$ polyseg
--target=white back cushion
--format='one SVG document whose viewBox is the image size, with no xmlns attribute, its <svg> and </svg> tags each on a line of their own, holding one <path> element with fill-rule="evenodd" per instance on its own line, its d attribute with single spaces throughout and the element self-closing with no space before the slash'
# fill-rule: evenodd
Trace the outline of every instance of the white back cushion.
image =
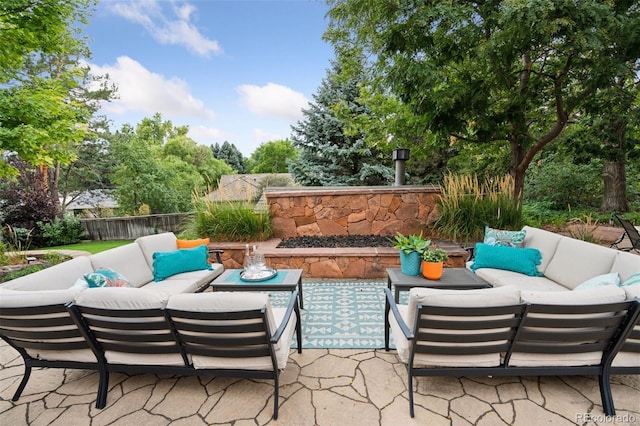
<svg viewBox="0 0 640 426">
<path fill-rule="evenodd" d="M 538 267 L 538 271 L 544 274 L 548 265 L 555 253 L 559 242 L 563 237 L 562 235 L 536 228 L 526 226 L 522 229 L 526 231 L 524 243 L 524 247 L 535 248 L 539 250 L 542 256 L 541 263 Z"/>
<path fill-rule="evenodd" d="M 616 256 L 616 251 L 605 247 L 568 237 L 564 237 L 559 242 L 555 253 L 551 261 L 548 265 L 544 273 L 546 277 L 570 289 L 573 289 L 590 278 L 610 272 Z"/>
<path fill-rule="evenodd" d="M 171 232 L 158 234 L 141 237 L 135 240 L 135 243 L 139 245 L 143 253 L 148 266 L 153 270 L 153 253 L 158 252 L 164 252 L 177 250 L 177 237 Z"/>
<path fill-rule="evenodd" d="M 623 282 L 635 273 L 640 272 L 640 256 L 629 252 L 616 251 L 616 255 L 610 272 L 618 272 L 621 282 Z"/>
<path fill-rule="evenodd" d="M 7 282 L 2 284 L 2 287 L 6 289 L 35 291 L 33 290 L 59 290 L 71 288 L 77 279 L 82 277 L 86 273 L 93 272 L 93 268 L 92 264 L 87 256 L 80 256 L 45 269 Z"/>
<path fill-rule="evenodd" d="M 115 248 L 99 253 L 90 256 L 90 259 L 95 269 L 105 268 L 109 268 L 123 275 L 130 283 L 134 287 L 139 287 L 153 280 L 152 269 L 149 267 L 139 246 L 133 242 L 120 247 Z"/>
</svg>

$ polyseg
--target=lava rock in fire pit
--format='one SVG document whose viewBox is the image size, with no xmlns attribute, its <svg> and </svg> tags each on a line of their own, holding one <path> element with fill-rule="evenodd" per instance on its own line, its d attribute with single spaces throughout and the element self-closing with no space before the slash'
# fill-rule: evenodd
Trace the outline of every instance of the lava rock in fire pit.
<svg viewBox="0 0 640 426">
<path fill-rule="evenodd" d="M 308 236 L 285 238 L 278 244 L 277 248 L 326 248 L 349 247 L 392 247 L 393 245 L 386 236 L 372 235 L 334 235 L 332 236 Z"/>
</svg>

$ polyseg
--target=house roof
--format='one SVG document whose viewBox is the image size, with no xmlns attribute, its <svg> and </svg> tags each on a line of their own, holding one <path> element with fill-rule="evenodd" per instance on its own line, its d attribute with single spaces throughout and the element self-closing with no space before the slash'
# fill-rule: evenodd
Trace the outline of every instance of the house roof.
<svg viewBox="0 0 640 426">
<path fill-rule="evenodd" d="M 264 173 L 260 174 L 246 174 L 224 175 L 220 178 L 218 189 L 205 196 L 205 199 L 213 201 L 249 201 L 254 200 L 256 196 L 261 192 L 261 185 L 264 179 L 272 177 L 283 178 L 288 178 L 293 182 L 292 176 L 288 173 Z"/>
<path fill-rule="evenodd" d="M 112 196 L 109 190 L 98 189 L 96 190 L 90 190 L 79 193 L 74 193 L 70 194 L 65 198 L 71 200 L 66 206 L 66 211 L 79 210 L 87 210 L 101 208 L 118 208 L 118 203 Z M 64 205 L 66 199 L 61 196 L 60 201 L 61 205 Z"/>
</svg>

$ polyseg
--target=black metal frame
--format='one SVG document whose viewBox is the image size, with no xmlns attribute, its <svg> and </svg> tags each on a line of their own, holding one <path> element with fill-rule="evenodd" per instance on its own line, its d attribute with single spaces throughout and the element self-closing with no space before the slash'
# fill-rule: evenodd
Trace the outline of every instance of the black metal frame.
<svg viewBox="0 0 640 426">
<path fill-rule="evenodd" d="M 80 350 L 84 349 L 91 350 L 91 348 L 70 316 L 63 304 L 57 304 L 34 307 L 27 307 L 5 308 L 0 309 L 0 337 L 18 352 L 23 359 L 25 370 L 21 381 L 12 398 L 13 402 L 18 400 L 27 384 L 33 367 L 82 369 L 93 370 L 101 370 L 98 362 L 59 361 L 33 358 L 26 350 Z"/>
<path fill-rule="evenodd" d="M 624 231 L 620 237 L 610 245 L 610 248 L 615 248 L 622 251 L 640 251 L 640 233 L 635 227 L 631 221 L 625 219 L 618 215 L 613 215 L 623 227 Z M 631 243 L 631 247 L 620 247 L 618 246 L 624 239 L 627 235 Z"/>
<path fill-rule="evenodd" d="M 598 375 L 604 413 L 608 415 L 616 415 L 610 384 L 610 375 L 639 373 L 636 369 L 611 368 L 611 364 L 616 354 L 621 350 L 628 350 L 624 343 L 631 333 L 640 334 L 634 327 L 638 323 L 640 315 L 640 301 L 591 305 L 545 305 L 523 304 L 501 307 L 489 307 L 467 308 L 418 305 L 413 331 L 405 324 L 390 291 L 384 290 L 394 316 L 404 335 L 411 343 L 410 357 L 407 363 L 410 416 L 414 417 L 413 376 L 491 376 Z M 603 354 L 600 364 L 581 366 L 551 366 L 538 367 L 509 365 L 512 353 L 553 354 L 584 353 L 602 350 Z M 498 353 L 505 356 L 498 367 L 418 367 L 414 365 L 415 355 L 420 353 L 447 355 L 472 355 Z M 435 332 L 439 330 L 465 330 L 464 334 Z"/>
<path fill-rule="evenodd" d="M 235 312 L 197 312 L 169 309 L 118 310 L 86 307 L 68 303 L 66 307 L 73 320 L 98 359 L 100 378 L 96 404 L 96 408 L 105 408 L 108 390 L 110 372 L 164 374 L 188 376 L 207 376 L 270 379 L 274 381 L 274 420 L 278 415 L 279 370 L 274 349 L 291 318 L 293 311 L 297 316 L 296 332 L 298 339 L 298 353 L 302 351 L 302 340 L 297 291 L 293 291 L 284 318 L 278 329 L 272 334 L 267 319 L 266 308 Z M 190 355 L 232 358 L 270 357 L 272 370 L 228 369 L 196 369 L 190 361 Z M 153 365 L 111 364 L 105 357 L 106 350 L 132 354 L 152 354 L 181 355 L 183 365 Z"/>
</svg>

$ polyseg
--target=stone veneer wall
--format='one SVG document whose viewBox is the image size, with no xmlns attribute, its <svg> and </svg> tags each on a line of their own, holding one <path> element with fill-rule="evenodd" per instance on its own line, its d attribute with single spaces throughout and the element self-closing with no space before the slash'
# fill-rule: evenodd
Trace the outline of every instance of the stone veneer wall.
<svg viewBox="0 0 640 426">
<path fill-rule="evenodd" d="M 272 219 L 272 227 L 275 238 L 286 238 L 300 236 L 345 235 L 366 235 L 370 234 L 391 236 L 399 232 L 405 234 L 418 233 L 424 230 L 427 236 L 427 225 L 437 217 L 436 201 L 441 191 L 439 185 L 421 186 L 332 187 L 268 188 L 265 192 L 267 203 Z"/>
</svg>

